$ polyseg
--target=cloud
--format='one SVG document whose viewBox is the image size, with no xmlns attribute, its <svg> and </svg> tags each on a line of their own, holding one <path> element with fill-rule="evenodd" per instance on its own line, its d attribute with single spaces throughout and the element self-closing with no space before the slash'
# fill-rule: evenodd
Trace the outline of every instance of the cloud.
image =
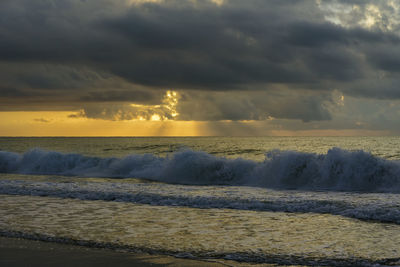
<svg viewBox="0 0 400 267">
<path fill-rule="evenodd" d="M 371 99 L 382 101 L 400 101 L 398 86 L 400 82 L 400 25 L 399 4 L 395 1 L 319 1 L 297 0 L 293 1 L 235 0 L 216 1 L 206 0 L 171 0 L 167 1 L 131 0 L 36 0 L 2 0 L 0 7 L 0 110 L 63 110 L 80 111 L 73 116 L 112 120 L 151 119 L 156 114 L 160 120 L 230 120 L 235 121 L 258 120 L 288 120 L 287 127 L 325 127 L 348 127 L 361 120 L 348 114 L 354 121 L 349 121 L 336 113 L 332 92 L 338 90 L 348 97 L 366 103 Z M 181 97 L 175 107 L 177 115 L 173 117 L 163 101 L 167 90 L 177 91 Z M 360 103 L 357 110 L 341 109 L 357 114 L 365 112 Z"/>
<path fill-rule="evenodd" d="M 175 91 L 167 91 L 164 96 L 160 104 L 154 105 L 134 104 L 120 103 L 103 105 L 105 104 L 86 104 L 78 113 L 69 115 L 68 118 L 77 118 L 84 117 L 86 118 L 119 121 L 128 120 L 151 120 L 155 121 L 174 120 L 179 115 L 176 108 L 180 97 Z"/>
<path fill-rule="evenodd" d="M 63 65 L 51 63 L 36 63 L 0 62 L 0 80 L 2 85 L 0 87 L 0 110 L 6 110 L 10 108 L 17 110 L 48 110 L 57 109 L 57 104 L 63 111 L 63 105 L 75 109 L 79 109 L 83 103 L 90 102 L 129 102 L 147 104 L 158 103 L 162 98 L 163 92 L 158 92 L 139 85 L 132 84 L 119 77 L 103 71 L 93 69 L 79 65 Z"/>
<path fill-rule="evenodd" d="M 176 89 L 224 90 L 247 88 L 255 84 L 282 83 L 315 83 L 324 80 L 352 80 L 363 76 L 364 62 L 357 55 L 370 52 L 361 48 L 356 43 L 383 43 L 394 48 L 398 45 L 398 37 L 390 32 L 372 31 L 360 28 L 349 28 L 333 24 L 323 19 L 323 11 L 312 1 L 295 1 L 290 4 L 279 1 L 227 1 L 218 6 L 209 1 L 170 1 L 137 3 L 129 6 L 123 1 L 72 1 L 56 0 L 51 2 L 18 0 L 1 2 L 5 23 L 0 24 L 5 41 L 1 43 L 0 58 L 7 61 L 33 61 L 83 65 L 117 75 L 137 84 L 155 87 L 172 87 Z M 31 84 L 44 87 L 55 86 L 42 80 L 36 81 L 31 77 L 25 77 Z"/>
<path fill-rule="evenodd" d="M 36 122 L 43 123 L 49 123 L 52 121 L 42 118 L 38 118 L 33 120 Z"/>
<path fill-rule="evenodd" d="M 304 122 L 324 120 L 331 120 L 331 115 L 325 103 L 332 103 L 332 98 L 330 94 L 325 94 L 317 96 L 306 92 L 299 92 L 295 93 L 285 90 L 281 90 L 278 92 L 225 92 L 202 94 L 196 92 L 192 92 L 184 94 L 179 102 L 178 109 L 179 114 L 178 119 L 185 120 L 215 121 L 222 120 L 244 121 L 253 120 L 268 120 L 273 118 L 302 120 Z"/>
<path fill-rule="evenodd" d="M 123 90 L 108 90 L 106 91 L 91 91 L 86 94 L 80 98 L 82 101 L 89 102 L 122 102 L 145 103 L 153 102 L 157 100 L 159 101 L 161 100 L 158 95 L 151 91 L 143 91 L 139 90 L 135 91 Z"/>
<path fill-rule="evenodd" d="M 168 120 L 191 121 L 247 121 L 281 119 L 289 119 L 300 120 L 304 122 L 330 120 L 332 107 L 340 105 L 329 92 L 318 96 L 305 92 L 294 94 L 289 91 L 271 92 L 267 93 L 261 92 L 209 92 L 206 94 L 195 91 L 187 92 L 180 94 L 173 91 L 167 91 L 161 103 L 154 105 L 146 105 L 122 103 L 106 104 L 86 104 L 79 113 L 70 115 L 71 118 L 83 117 L 95 119 L 112 120 Z"/>
</svg>

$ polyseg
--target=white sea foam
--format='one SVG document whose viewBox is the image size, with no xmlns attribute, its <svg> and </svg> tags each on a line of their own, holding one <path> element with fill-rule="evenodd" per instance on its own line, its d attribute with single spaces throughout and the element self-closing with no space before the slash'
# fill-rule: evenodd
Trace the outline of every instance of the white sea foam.
<svg viewBox="0 0 400 267">
<path fill-rule="evenodd" d="M 144 205 L 111 201 L 89 201 L 44 197 L 0 195 L 0 235 L 10 236 L 106 248 L 136 250 L 146 251 L 151 253 L 175 255 L 179 257 L 220 258 L 258 263 L 272 263 L 281 265 L 332 266 L 398 266 L 400 249 L 400 226 L 392 224 L 362 222 L 342 217 L 325 214 L 297 214 L 277 212 L 258 212 L 243 210 L 211 209 L 198 209 L 168 206 Z"/>
<path fill-rule="evenodd" d="M 0 151 L 0 172 L 6 173 L 59 175 L 91 177 L 126 178 L 130 177 L 143 178 L 164 182 L 182 184 L 211 185 L 246 185 L 280 189 L 330 190 L 339 191 L 386 192 L 400 192 L 400 162 L 382 159 L 364 151 L 349 151 L 336 148 L 332 148 L 325 154 L 308 153 L 289 151 L 273 151 L 266 153 L 265 161 L 259 162 L 242 159 L 229 159 L 222 157 L 218 157 L 202 152 L 187 150 L 178 152 L 162 157 L 152 154 L 133 154 L 123 158 L 110 158 L 90 157 L 79 154 L 65 154 L 57 152 L 34 149 L 22 154 Z"/>
<path fill-rule="evenodd" d="M 321 213 L 338 215 L 365 220 L 373 220 L 400 224 L 400 200 L 397 194 L 335 192 L 289 191 L 274 190 L 254 187 L 236 186 L 204 186 L 172 185 L 160 183 L 136 183 L 117 181 L 109 181 L 95 182 L 91 179 L 72 179 L 68 182 L 64 179 L 52 178 L 45 181 L 30 176 L 31 180 L 12 180 L 4 179 L 0 180 L 0 194 L 41 196 L 87 200 L 98 200 L 145 204 L 156 206 L 180 206 L 207 209 L 211 208 L 243 210 L 307 213 Z"/>
</svg>

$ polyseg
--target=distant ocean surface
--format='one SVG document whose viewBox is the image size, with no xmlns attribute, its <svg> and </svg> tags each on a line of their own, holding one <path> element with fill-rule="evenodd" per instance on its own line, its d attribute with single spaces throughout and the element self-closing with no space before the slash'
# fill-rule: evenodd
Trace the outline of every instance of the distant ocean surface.
<svg viewBox="0 0 400 267">
<path fill-rule="evenodd" d="M 134 251 L 141 251 L 200 259 L 226 259 L 252 263 L 268 263 L 285 265 L 344 266 L 400 266 L 400 137 L 247 137 L 154 138 L 0 138 L 0 235 Z"/>
</svg>

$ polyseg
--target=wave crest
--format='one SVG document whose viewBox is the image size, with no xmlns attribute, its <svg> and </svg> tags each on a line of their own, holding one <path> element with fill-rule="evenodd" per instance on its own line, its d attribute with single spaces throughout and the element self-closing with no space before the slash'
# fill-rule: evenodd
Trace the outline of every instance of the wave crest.
<svg viewBox="0 0 400 267">
<path fill-rule="evenodd" d="M 202 152 L 187 150 L 174 153 L 164 157 L 157 156 L 153 154 L 133 154 L 123 158 L 110 158 L 90 157 L 79 154 L 68 154 L 38 149 L 34 149 L 22 154 L 0 151 L 0 172 L 7 173 L 58 175 L 93 177 L 124 178 L 130 177 L 151 179 L 162 182 L 203 185 L 242 185 L 257 186 L 281 189 L 328 190 L 343 191 L 384 192 L 400 192 L 400 162 L 383 159 L 363 151 L 349 151 L 338 148 L 332 148 L 325 154 L 321 154 L 276 150 L 267 152 L 264 162 L 258 162 L 242 159 L 230 159 L 222 157 L 218 157 Z"/>
</svg>

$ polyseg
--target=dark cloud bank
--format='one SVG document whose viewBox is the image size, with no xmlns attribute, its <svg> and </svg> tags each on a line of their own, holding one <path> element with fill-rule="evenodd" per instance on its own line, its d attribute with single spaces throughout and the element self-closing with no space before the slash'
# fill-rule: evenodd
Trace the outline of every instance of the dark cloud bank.
<svg viewBox="0 0 400 267">
<path fill-rule="evenodd" d="M 101 108 L 89 109 L 95 103 L 105 107 L 112 101 L 112 110 L 121 111 L 116 105 L 126 106 L 127 102 L 147 105 L 161 103 L 165 90 L 172 89 L 182 93 L 178 108 L 180 120 L 264 120 L 269 118 L 294 119 L 306 122 L 330 120 L 336 102 L 331 93 L 337 90 L 352 98 L 400 99 L 400 54 L 399 16 L 388 1 L 335 1 L 227 0 L 219 5 L 211 1 L 171 0 L 130 4 L 124 0 L 1 0 L 0 5 L 0 110 L 57 109 L 56 105 L 84 109 L 95 118 L 100 118 Z M 354 3 L 358 8 L 348 12 L 337 12 L 333 7 L 351 7 Z M 380 10 L 379 17 L 371 8 L 371 3 Z M 371 16 L 376 19 L 372 25 L 366 24 Z"/>
</svg>

